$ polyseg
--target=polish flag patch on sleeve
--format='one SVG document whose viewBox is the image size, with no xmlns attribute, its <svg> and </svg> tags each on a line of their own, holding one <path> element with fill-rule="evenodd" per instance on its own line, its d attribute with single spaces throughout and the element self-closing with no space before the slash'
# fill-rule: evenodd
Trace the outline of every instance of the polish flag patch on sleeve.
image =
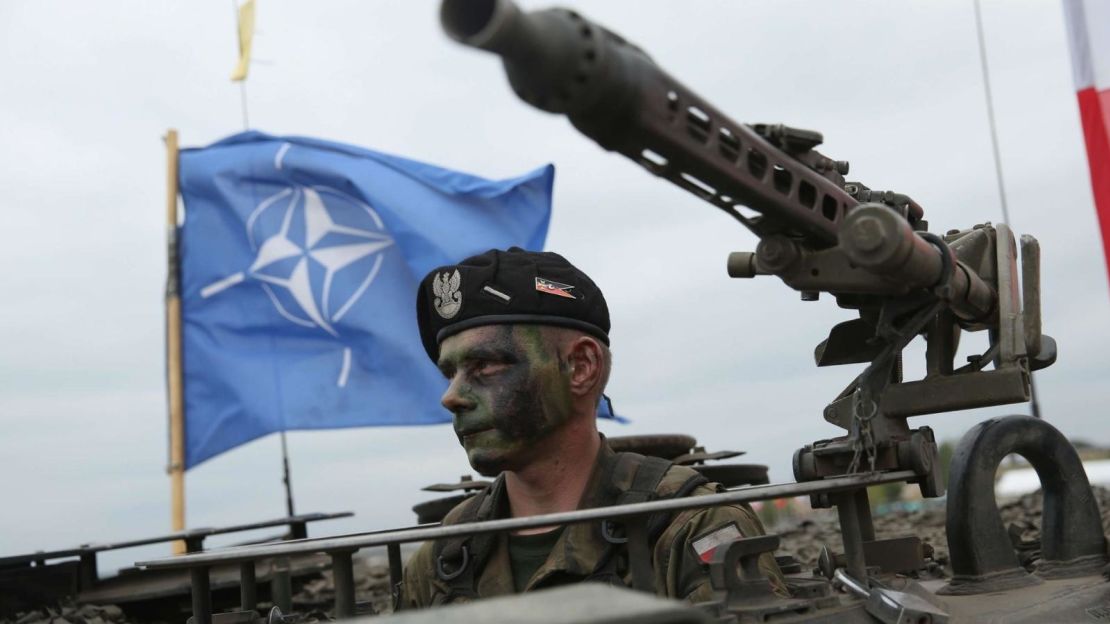
<svg viewBox="0 0 1110 624">
<path fill-rule="evenodd" d="M 691 545 L 697 556 L 703 563 L 710 563 L 717 549 L 743 537 L 735 522 L 731 522 L 711 530 L 692 540 Z"/>
</svg>

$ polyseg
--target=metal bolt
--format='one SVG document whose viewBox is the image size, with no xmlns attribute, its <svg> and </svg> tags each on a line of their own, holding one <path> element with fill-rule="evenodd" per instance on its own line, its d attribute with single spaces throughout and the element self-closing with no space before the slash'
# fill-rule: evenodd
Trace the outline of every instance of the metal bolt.
<svg viewBox="0 0 1110 624">
<path fill-rule="evenodd" d="M 838 172 L 842 175 L 847 175 L 849 172 L 850 166 L 849 162 L 844 160 L 835 161 L 835 165 Z"/>
<path fill-rule="evenodd" d="M 760 248 L 761 256 L 768 261 L 774 263 L 785 258 L 787 251 L 787 244 L 783 240 L 772 238 L 766 240 L 761 243 Z"/>
<path fill-rule="evenodd" d="M 818 301 L 820 295 L 819 291 L 801 291 L 801 301 Z"/>
<path fill-rule="evenodd" d="M 756 256 L 760 264 L 772 272 L 784 270 L 796 261 L 799 255 L 799 251 L 793 242 L 781 236 L 772 236 L 762 240 L 757 247 Z"/>
</svg>

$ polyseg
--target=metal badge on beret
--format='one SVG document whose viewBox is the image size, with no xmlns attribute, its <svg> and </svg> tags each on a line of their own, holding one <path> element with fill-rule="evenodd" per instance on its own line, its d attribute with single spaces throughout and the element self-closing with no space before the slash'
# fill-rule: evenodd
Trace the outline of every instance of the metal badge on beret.
<svg viewBox="0 0 1110 624">
<path fill-rule="evenodd" d="M 537 291 L 562 297 L 572 299 L 577 299 L 570 291 L 576 287 L 574 286 L 557 282 L 537 276 L 535 279 L 535 286 Z"/>
<path fill-rule="evenodd" d="M 433 291 L 436 296 L 434 300 L 433 307 L 440 316 L 445 319 L 454 318 L 461 308 L 462 293 L 460 291 L 461 277 L 457 268 L 450 276 L 446 271 L 437 275 L 433 279 Z"/>
</svg>

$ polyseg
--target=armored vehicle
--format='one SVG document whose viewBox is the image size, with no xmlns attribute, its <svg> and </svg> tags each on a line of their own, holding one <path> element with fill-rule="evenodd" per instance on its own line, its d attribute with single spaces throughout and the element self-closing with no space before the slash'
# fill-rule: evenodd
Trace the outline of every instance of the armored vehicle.
<svg viewBox="0 0 1110 624">
<path fill-rule="evenodd" d="M 1056 341 L 1041 332 L 1038 241 L 1029 235 L 1017 238 L 1006 224 L 973 224 L 938 235 L 929 231 L 923 208 L 907 195 L 848 180 L 849 163 L 821 154 L 822 134 L 780 124 L 739 124 L 657 66 L 641 48 L 573 11 L 558 9 L 524 13 L 509 0 L 443 0 L 442 25 L 455 41 L 500 55 L 513 90 L 531 106 L 566 116 L 579 132 L 730 215 L 761 239 L 755 251 L 732 253 L 726 263 L 733 278 L 776 277 L 810 301 L 825 293 L 859 317 L 835 326 L 813 352 L 817 366 L 867 365 L 823 410 L 825 420 L 845 431 L 840 437 L 808 443 L 793 454 L 795 483 L 741 486 L 718 494 L 449 526 L 423 527 L 181 557 L 144 564 L 151 567 L 192 569 L 196 624 L 213 621 L 206 588 L 208 566 L 302 552 L 329 552 L 335 569 L 337 616 L 356 615 L 350 576 L 352 551 L 386 545 L 395 582 L 400 579 L 400 543 L 564 524 L 611 521 L 626 525 L 634 591 L 596 586 L 567 587 L 428 612 L 393 616 L 395 621 L 594 622 L 1060 622 L 1098 621 L 1110 614 L 1110 587 L 1101 573 L 1108 557 L 1097 504 L 1075 450 L 1051 424 L 1030 416 L 995 417 L 970 428 L 955 451 L 948 479 L 946 528 L 952 574 L 939 576 L 918 536 L 877 537 L 866 487 L 881 483 L 910 482 L 928 499 L 946 496 L 936 442 L 929 426 L 909 427 L 907 417 L 1029 401 L 1031 373 L 1056 361 Z M 649 549 L 639 541 L 648 514 L 808 494 L 814 507 L 836 507 L 844 552 L 825 552 L 816 572 L 785 564 L 790 597 L 777 596 L 757 570 L 756 557 L 779 546 L 776 535 L 740 539 L 716 550 L 708 568 L 717 598 L 692 606 L 645 596 Z M 1038 470 L 1044 493 L 1040 557 L 1023 567 L 1001 520 L 993 491 L 995 473 L 1004 456 L 1020 453 Z M 919 335 L 926 341 L 925 377 L 903 379 L 902 352 Z M 963 365 L 954 362 L 961 335 L 984 331 L 990 346 Z"/>
</svg>

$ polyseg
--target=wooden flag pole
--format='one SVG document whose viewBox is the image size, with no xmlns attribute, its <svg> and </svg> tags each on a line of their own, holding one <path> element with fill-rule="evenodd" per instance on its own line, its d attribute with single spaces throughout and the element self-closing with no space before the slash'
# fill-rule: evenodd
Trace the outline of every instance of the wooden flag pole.
<svg viewBox="0 0 1110 624">
<path fill-rule="evenodd" d="M 177 239 L 178 203 L 178 135 L 176 129 L 169 129 L 165 138 L 167 154 L 167 277 L 165 297 L 166 316 L 167 378 L 169 416 L 169 470 L 171 489 L 171 531 L 180 531 L 185 529 L 185 457 L 181 306 L 179 282 L 179 264 Z M 175 555 L 186 551 L 184 540 L 177 540 L 172 547 Z"/>
</svg>

